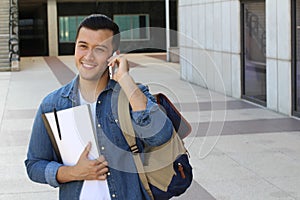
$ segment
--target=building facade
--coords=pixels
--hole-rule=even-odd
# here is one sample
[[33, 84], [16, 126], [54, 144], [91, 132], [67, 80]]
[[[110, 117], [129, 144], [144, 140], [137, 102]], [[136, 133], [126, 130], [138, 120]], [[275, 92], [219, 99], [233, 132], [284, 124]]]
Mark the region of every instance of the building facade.
[[[170, 22], [172, 47], [178, 46], [180, 50], [181, 78], [185, 80], [233, 97], [246, 99], [280, 113], [300, 117], [300, 65], [298, 61], [300, 57], [299, 49], [300, 43], [300, 0], [169, 0], [170, 6]], [[120, 51], [127, 52], [166, 51], [165, 29], [166, 25], [165, 0], [84, 0], [0, 0], [2, 4], [0, 19], [0, 71], [18, 69], [19, 56], [46, 56], [69, 55], [73, 54], [75, 32], [78, 24], [82, 18], [92, 13], [102, 13], [107, 15], [119, 24], [123, 33]], [[152, 31], [151, 27], [162, 28], [160, 33], [156, 30]], [[137, 28], [137, 32], [131, 31]]]
[[[121, 52], [165, 51], [166, 47], [165, 33], [164, 29], [154, 29], [149, 27], [165, 28], [166, 24], [165, 9], [165, 0], [100, 0], [19, 0], [19, 18], [20, 52], [20, 56], [44, 56], [71, 55], [74, 53], [76, 29], [81, 20], [88, 15], [95, 13], [105, 14], [112, 19], [119, 25], [122, 32], [121, 37]], [[170, 28], [177, 31], [177, 0], [170, 0]], [[173, 34], [171, 38], [171, 46], [177, 46], [177, 35]]]
[[18, 26], [18, 9], [17, 0], [0, 0], [1, 5], [0, 10], [0, 71], [15, 71], [19, 70], [19, 49]]
[[179, 0], [178, 7], [179, 46], [180, 50], [181, 73], [182, 79], [198, 84], [209, 89], [223, 93], [236, 98], [243, 98], [259, 104], [277, 112], [289, 115], [300, 116], [300, 67], [298, 60], [300, 57], [299, 45], [300, 37], [300, 0]]

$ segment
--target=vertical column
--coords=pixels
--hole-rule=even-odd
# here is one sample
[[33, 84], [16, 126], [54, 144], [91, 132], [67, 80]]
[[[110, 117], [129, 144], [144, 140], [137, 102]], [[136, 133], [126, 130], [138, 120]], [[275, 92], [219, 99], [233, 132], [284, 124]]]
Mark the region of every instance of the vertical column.
[[18, 1], [19, 0], [11, 0], [10, 3], [10, 14], [9, 21], [10, 19], [9, 26], [10, 24], [9, 31], [10, 38], [9, 41], [9, 53], [10, 57], [11, 69], [13, 71], [19, 71], [20, 69], [19, 63], [20, 59], [19, 44], [19, 29], [18, 24], [19, 20]]
[[278, 48], [277, 52], [278, 66], [278, 111], [284, 114], [291, 115], [292, 107], [292, 89], [291, 82], [292, 78], [291, 73], [292, 75], [291, 66], [292, 66], [291, 59], [291, 31], [292, 27], [291, 20], [291, 1], [287, 0], [283, 1], [281, 0], [277, 0], [277, 30], [278, 34], [277, 41]]
[[169, 9], [169, 0], [165, 0], [165, 4], [166, 16], [166, 44], [167, 60], [169, 63], [170, 59], [170, 54], [169, 56], [170, 52], [169, 53], [170, 45], [170, 24]]
[[47, 7], [48, 25], [48, 34], [49, 56], [58, 56], [58, 32], [57, 13], [57, 4], [56, 0], [48, 0], [47, 3]]

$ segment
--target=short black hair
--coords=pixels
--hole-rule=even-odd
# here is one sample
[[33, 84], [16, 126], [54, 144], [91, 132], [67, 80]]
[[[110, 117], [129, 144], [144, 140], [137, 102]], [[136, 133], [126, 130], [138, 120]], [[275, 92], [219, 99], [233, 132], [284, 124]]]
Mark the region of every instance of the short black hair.
[[101, 14], [92, 14], [83, 19], [77, 28], [76, 39], [77, 40], [80, 29], [83, 27], [96, 31], [102, 29], [107, 29], [112, 31], [113, 33], [113, 51], [117, 51], [119, 47], [120, 41], [120, 33], [119, 28], [117, 24], [113, 22], [114, 21], [105, 15]]

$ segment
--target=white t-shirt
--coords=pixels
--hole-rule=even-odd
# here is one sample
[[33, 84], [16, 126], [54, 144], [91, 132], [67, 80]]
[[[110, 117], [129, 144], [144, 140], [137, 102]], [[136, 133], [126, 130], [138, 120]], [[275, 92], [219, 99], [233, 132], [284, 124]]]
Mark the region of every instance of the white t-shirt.
[[[107, 180], [102, 181], [98, 180], [85, 180], [83, 184], [80, 196], [80, 200], [111, 200], [108, 185]], [[80, 92], [80, 90], [78, 90], [78, 91], [80, 98], [80, 103], [81, 105], [90, 104], [91, 106], [91, 111], [92, 117], [94, 124], [95, 127], [96, 125], [96, 102], [92, 103], [87, 102], [82, 96]]]

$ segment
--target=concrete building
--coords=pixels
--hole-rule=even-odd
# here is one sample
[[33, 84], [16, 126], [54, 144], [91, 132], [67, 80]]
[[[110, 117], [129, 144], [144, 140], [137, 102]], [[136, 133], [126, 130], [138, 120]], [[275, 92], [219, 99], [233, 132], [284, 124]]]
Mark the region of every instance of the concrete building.
[[189, 81], [236, 98], [243, 98], [262, 105], [277, 112], [289, 115], [299, 116], [300, 106], [300, 80], [299, 76], [300, 72], [300, 67], [297, 63], [299, 58], [300, 53], [298, 52], [300, 35], [299, 28], [300, 0], [179, 0], [179, 36], [180, 57], [182, 78]]
[[0, 0], [1, 5], [0, 10], [0, 71], [6, 71], [10, 70], [14, 71], [19, 69], [19, 49], [18, 40], [19, 42], [18, 35], [18, 11], [17, 0]]
[[[76, 30], [78, 25], [83, 18], [93, 13], [99, 13], [104, 14], [111, 18], [119, 25], [122, 32], [121, 37], [121, 51], [125, 52], [161, 51], [165, 49], [165, 32], [157, 32], [149, 27], [158, 27], [163, 28], [166, 26], [165, 13], [165, 0], [126, 0], [62, 0], [19, 0], [20, 56], [34, 56], [38, 55], [43, 56], [72, 55], [74, 52]], [[177, 0], [171, 0], [170, 3], [171, 28], [177, 30]], [[177, 39], [175, 34], [171, 41], [173, 46], [177, 46]]]
[[[180, 47], [181, 78], [185, 80], [236, 98], [243, 98], [266, 107], [277, 112], [292, 116], [300, 117], [300, 65], [298, 68], [299, 31], [300, 0], [170, 0], [170, 30], [176, 30], [171, 32], [171, 47]], [[77, 25], [82, 18], [92, 13], [104, 13], [120, 24], [122, 31], [140, 28], [137, 38], [134, 32], [130, 31], [125, 34], [120, 46], [123, 52], [160, 51], [167, 50], [165, 35], [165, 29], [156, 30], [152, 31], [151, 27], [166, 28], [165, 0], [156, 1], [152, 0], [141, 1], [137, 0], [103, 0], [99, 1], [95, 0], [1, 0], [0, 17], [0, 70], [18, 70], [19, 56], [46, 56], [69, 55], [73, 54], [75, 32]]]
[[[107, 15], [111, 18], [119, 25], [122, 32], [120, 51], [127, 52], [142, 52], [165, 51], [166, 47], [166, 33], [164, 28], [166, 27], [166, 17], [165, 0], [67, 0], [0, 0], [1, 4], [0, 13], [0, 71], [18, 70], [19, 56], [47, 56], [72, 55], [74, 51], [75, 37], [77, 25], [84, 17], [94, 13], [99, 13]], [[169, 4], [170, 15], [169, 26], [172, 30], [177, 30], [177, 0], [170, 0]], [[171, 46], [177, 46], [177, 34], [171, 34], [170, 40]]]

